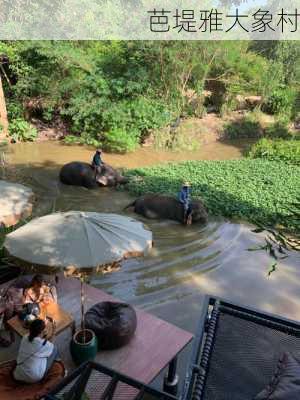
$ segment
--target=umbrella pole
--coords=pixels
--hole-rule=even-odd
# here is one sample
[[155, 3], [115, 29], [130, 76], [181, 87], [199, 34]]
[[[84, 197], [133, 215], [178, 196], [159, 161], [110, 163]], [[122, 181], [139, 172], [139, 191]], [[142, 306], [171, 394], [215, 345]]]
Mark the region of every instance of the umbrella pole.
[[85, 298], [84, 293], [84, 287], [83, 285], [84, 281], [84, 277], [82, 276], [80, 277], [81, 287], [81, 327], [83, 334], [83, 341], [85, 344], [85, 329], [84, 312], [84, 302]]

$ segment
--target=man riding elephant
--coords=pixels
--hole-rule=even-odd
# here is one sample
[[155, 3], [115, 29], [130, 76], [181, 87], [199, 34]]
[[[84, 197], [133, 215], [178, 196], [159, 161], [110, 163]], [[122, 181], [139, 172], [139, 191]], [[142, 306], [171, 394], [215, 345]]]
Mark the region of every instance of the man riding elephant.
[[100, 186], [104, 186], [113, 187], [118, 185], [127, 183], [128, 179], [122, 176], [119, 172], [109, 165], [105, 163], [101, 162], [101, 170], [100, 175], [96, 170], [96, 175], [94, 169], [90, 164], [83, 162], [75, 161], [67, 164], [63, 166], [60, 172], [60, 178], [61, 182], [68, 185], [81, 186], [91, 189]]
[[130, 204], [126, 208], [133, 207], [135, 212], [142, 215], [147, 218], [154, 219], [167, 219], [174, 220], [186, 225], [189, 225], [196, 222], [203, 224], [207, 223], [208, 219], [208, 215], [205, 207], [201, 200], [193, 201], [189, 201], [189, 209], [190, 209], [188, 218], [186, 218], [185, 209], [182, 203], [174, 197], [154, 194], [151, 194], [140, 197]]
[[189, 224], [188, 221], [191, 215], [191, 203], [190, 190], [190, 186], [189, 182], [184, 182], [182, 186], [181, 190], [178, 195], [178, 199], [179, 201], [182, 205], [184, 212], [184, 223]]
[[101, 153], [102, 153], [100, 149], [97, 149], [96, 152], [93, 157], [92, 164], [91, 164], [93, 169], [95, 170], [95, 180], [97, 177], [97, 175], [101, 176], [103, 162], [101, 157]]

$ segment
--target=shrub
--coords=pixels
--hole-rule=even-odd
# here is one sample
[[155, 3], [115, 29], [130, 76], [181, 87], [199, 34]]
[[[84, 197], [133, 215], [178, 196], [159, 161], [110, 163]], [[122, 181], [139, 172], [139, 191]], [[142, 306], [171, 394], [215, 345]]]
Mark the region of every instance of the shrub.
[[23, 108], [22, 104], [19, 103], [14, 101], [10, 101], [8, 102], [7, 103], [7, 112], [8, 118], [9, 120], [13, 120], [19, 118], [23, 118], [24, 114]]
[[17, 142], [20, 141], [32, 141], [36, 139], [37, 137], [37, 130], [31, 125], [28, 122], [21, 118], [17, 118], [13, 120], [12, 120], [9, 125], [9, 134], [13, 141]]
[[277, 121], [265, 128], [265, 136], [272, 139], [278, 138], [285, 139], [291, 139], [293, 136], [292, 132], [289, 129], [288, 125], [288, 121], [284, 119]]
[[290, 89], [284, 86], [280, 86], [282, 87], [275, 88], [273, 92], [268, 96], [263, 108], [264, 111], [271, 114], [290, 114], [293, 106], [294, 100], [294, 92]]
[[101, 147], [101, 143], [99, 140], [95, 139], [94, 139], [87, 134], [85, 133], [84, 132], [81, 136], [71, 135], [66, 136], [64, 139], [64, 143], [66, 144], [73, 145], [73, 144], [88, 145], [96, 147]]
[[251, 158], [261, 158], [274, 161], [282, 161], [296, 165], [300, 165], [300, 140], [272, 140], [264, 138], [257, 143], [252, 146], [248, 155]]
[[139, 143], [139, 137], [138, 132], [134, 132], [128, 133], [121, 129], [113, 129], [105, 134], [104, 142], [103, 146], [107, 151], [119, 153], [123, 153], [133, 151], [135, 150]]
[[223, 134], [226, 139], [254, 138], [261, 137], [262, 135], [262, 129], [259, 123], [256, 118], [254, 114], [248, 114], [243, 118], [239, 120], [230, 122], [226, 124], [224, 130]]
[[174, 130], [166, 128], [154, 131], [154, 147], [157, 149], [177, 151], [194, 151], [199, 150], [200, 146], [200, 142], [194, 137], [189, 133], [188, 133], [182, 128], [180, 127]]

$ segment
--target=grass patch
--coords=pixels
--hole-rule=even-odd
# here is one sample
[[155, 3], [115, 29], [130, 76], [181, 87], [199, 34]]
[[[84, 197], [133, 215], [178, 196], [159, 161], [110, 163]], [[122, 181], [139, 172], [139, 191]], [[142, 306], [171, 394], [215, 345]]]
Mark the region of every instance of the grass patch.
[[[146, 193], [165, 193], [176, 195], [184, 179], [192, 183], [192, 197], [201, 197], [211, 214], [240, 219], [255, 223], [259, 221], [271, 227], [277, 224], [285, 225], [289, 204], [294, 203], [300, 196], [300, 167], [284, 163], [258, 159], [246, 159], [244, 160], [216, 161], [195, 161], [157, 166], [131, 170], [126, 173], [131, 178], [128, 188], [132, 194], [139, 195]], [[293, 229], [293, 220], [288, 223]]]
[[200, 148], [200, 144], [193, 131], [193, 130], [189, 131], [189, 129], [185, 126], [180, 126], [176, 129], [172, 130], [168, 128], [161, 129], [154, 132], [154, 148], [159, 149], [173, 151], [195, 151]]
[[288, 121], [283, 120], [279, 120], [269, 125], [265, 130], [265, 136], [272, 139], [293, 139], [293, 135], [288, 126]]
[[258, 158], [265, 159], [273, 161], [282, 161], [300, 166], [300, 140], [272, 140], [263, 138], [252, 146], [248, 154], [249, 157], [257, 159]]
[[227, 139], [255, 138], [262, 137], [263, 133], [262, 129], [255, 113], [250, 113], [242, 118], [237, 120], [228, 122], [224, 127], [223, 138]]

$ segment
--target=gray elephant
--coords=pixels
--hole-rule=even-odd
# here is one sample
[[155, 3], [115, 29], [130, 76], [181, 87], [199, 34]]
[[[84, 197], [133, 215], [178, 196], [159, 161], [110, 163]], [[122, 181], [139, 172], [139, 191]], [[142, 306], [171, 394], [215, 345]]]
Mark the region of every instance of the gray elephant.
[[101, 174], [97, 174], [96, 177], [95, 171], [90, 164], [83, 162], [79, 162], [75, 161], [67, 164], [62, 167], [60, 173], [60, 178], [61, 182], [68, 185], [81, 186], [91, 189], [100, 186], [106, 186], [111, 187], [127, 183], [128, 179], [122, 176], [122, 175], [109, 165], [105, 163], [102, 164]]
[[206, 209], [204, 205], [201, 201], [191, 201], [191, 210], [190, 217], [185, 220], [184, 215], [184, 210], [182, 204], [175, 198], [168, 196], [151, 194], [140, 197], [126, 207], [124, 208], [134, 207], [135, 212], [142, 215], [147, 218], [154, 219], [168, 219], [178, 221], [183, 224], [189, 224], [199, 222], [197, 223], [206, 224], [208, 220], [208, 215]]

